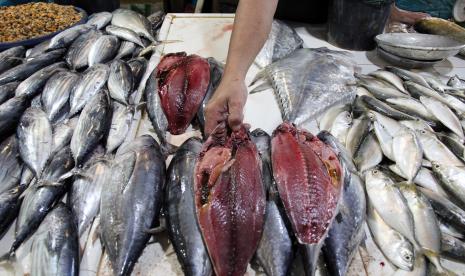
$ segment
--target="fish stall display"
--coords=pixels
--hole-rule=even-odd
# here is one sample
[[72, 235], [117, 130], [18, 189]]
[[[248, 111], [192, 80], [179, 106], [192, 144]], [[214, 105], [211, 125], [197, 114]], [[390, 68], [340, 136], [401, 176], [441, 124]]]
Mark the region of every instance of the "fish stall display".
[[[294, 29], [280, 21], [273, 22], [270, 36], [255, 62], [261, 69], [252, 82], [251, 94], [272, 88], [283, 119], [271, 134], [245, 123], [233, 132], [223, 121], [208, 138], [204, 132], [206, 106], [221, 81], [225, 65], [214, 58], [181, 52], [160, 54], [157, 33], [163, 14], [147, 18], [131, 10], [119, 9], [112, 13], [104, 12], [90, 15], [88, 21], [31, 48], [15, 47], [0, 53], [0, 240], [1, 244], [0, 271], [14, 275], [154, 275], [136, 268], [148, 251], [153, 250], [152, 245], [176, 263], [178, 274], [202, 276], [284, 275], [355, 275], [349, 268], [362, 251], [371, 254], [366, 244], [371, 241], [397, 275], [456, 275], [444, 263], [449, 262], [465, 263], [465, 80], [455, 76], [446, 81], [440, 76], [387, 67], [365, 75], [360, 73], [350, 53], [322, 48], [306, 48]], [[180, 147], [172, 145], [169, 137], [188, 134]], [[139, 133], [141, 122], [149, 126], [148, 133]], [[368, 275], [366, 269], [356, 275]]]

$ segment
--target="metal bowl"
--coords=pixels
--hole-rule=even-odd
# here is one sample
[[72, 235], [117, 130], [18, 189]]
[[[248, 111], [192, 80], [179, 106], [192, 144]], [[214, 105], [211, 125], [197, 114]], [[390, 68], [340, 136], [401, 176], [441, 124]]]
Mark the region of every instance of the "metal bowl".
[[28, 39], [19, 41], [9, 42], [0, 43], [0, 51], [2, 51], [13, 47], [20, 46], [31, 47], [36, 45], [49, 39], [50, 39], [59, 33], [65, 30], [80, 24], [84, 24], [87, 20], [87, 13], [82, 9], [77, 7], [73, 7], [81, 14], [81, 18], [79, 21], [72, 25], [64, 29], [60, 30], [56, 32], [41, 36], [35, 37]]
[[445, 36], [415, 33], [388, 33], [384, 34], [381, 34], [375, 37], [379, 47], [388, 52], [397, 56], [403, 57], [416, 60], [432, 61], [433, 60], [441, 60], [457, 54], [465, 45], [451, 38]]
[[444, 60], [441, 60], [443, 59], [432, 61], [426, 61], [410, 59], [398, 56], [397, 56], [386, 51], [379, 47], [377, 49], [378, 56], [379, 56], [384, 60], [389, 63], [396, 66], [407, 69], [416, 69], [430, 67]]

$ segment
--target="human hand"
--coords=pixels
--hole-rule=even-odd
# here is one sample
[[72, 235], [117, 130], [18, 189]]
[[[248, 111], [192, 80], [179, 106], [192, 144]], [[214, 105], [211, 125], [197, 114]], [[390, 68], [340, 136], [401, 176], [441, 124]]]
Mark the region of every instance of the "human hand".
[[430, 16], [429, 14], [421, 12], [413, 12], [400, 9], [393, 5], [391, 10], [390, 21], [393, 22], [398, 22], [403, 23], [409, 25], [413, 25], [419, 20]]
[[243, 120], [243, 111], [247, 98], [248, 92], [243, 78], [230, 78], [225, 75], [213, 96], [208, 103], [205, 110], [205, 131], [208, 136], [214, 129], [217, 125], [223, 122], [227, 122], [230, 128], [234, 131], [239, 129]]

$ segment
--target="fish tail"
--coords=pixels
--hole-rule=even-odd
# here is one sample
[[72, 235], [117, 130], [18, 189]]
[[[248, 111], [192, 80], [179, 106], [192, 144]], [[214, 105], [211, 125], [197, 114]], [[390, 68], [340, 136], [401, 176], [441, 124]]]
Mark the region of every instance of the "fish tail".
[[447, 271], [443, 268], [441, 263], [440, 261], [439, 254], [431, 250], [423, 248], [421, 251], [431, 262], [436, 268], [438, 273], [439, 273], [442, 275], [448, 275]]

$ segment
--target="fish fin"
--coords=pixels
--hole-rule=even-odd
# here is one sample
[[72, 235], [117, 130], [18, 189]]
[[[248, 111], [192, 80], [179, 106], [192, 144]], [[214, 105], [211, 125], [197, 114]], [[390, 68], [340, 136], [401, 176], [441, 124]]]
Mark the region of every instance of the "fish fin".
[[141, 102], [139, 103], [134, 105], [134, 109], [138, 111], [140, 111], [145, 110], [145, 109], [147, 105], [147, 103], [145, 102]]
[[160, 225], [157, 227], [156, 227], [149, 229], [147, 229], [143, 232], [154, 235], [157, 234], [161, 233], [165, 231], [167, 227], [166, 222], [165, 220], [161, 219], [160, 221]]
[[260, 80], [265, 78], [266, 77], [265, 72], [265, 70], [262, 70], [260, 71], [256, 74], [254, 78], [249, 85], [249, 87], [252, 86]]
[[257, 86], [249, 92], [249, 94], [253, 94], [257, 93], [262, 92], [269, 89], [273, 89], [273, 88], [269, 82], [263, 82], [263, 83]]
[[56, 187], [61, 186], [64, 184], [60, 182], [55, 182], [44, 180], [39, 180], [41, 181], [37, 182], [37, 188], [52, 187]]
[[440, 273], [442, 275], [446, 275], [448, 274], [443, 274], [446, 272], [441, 263], [440, 262], [440, 258], [439, 254], [431, 250], [424, 248], [420, 250], [436, 268], [439, 274]]
[[16, 257], [15, 252], [10, 250], [10, 251], [6, 253], [0, 257], [0, 266], [2, 266], [6, 268], [10, 266], [13, 268], [13, 272], [14, 270], [13, 263], [17, 262], [16, 261]]
[[76, 168], [75, 168], [70, 171], [66, 173], [59, 177], [58, 182], [63, 182], [61, 181], [67, 180], [67, 179], [72, 177], [82, 171], [80, 170], [82, 169]]
[[163, 144], [162, 143], [161, 148], [162, 154], [166, 157], [175, 153], [179, 147], [174, 145], [167, 142]]

